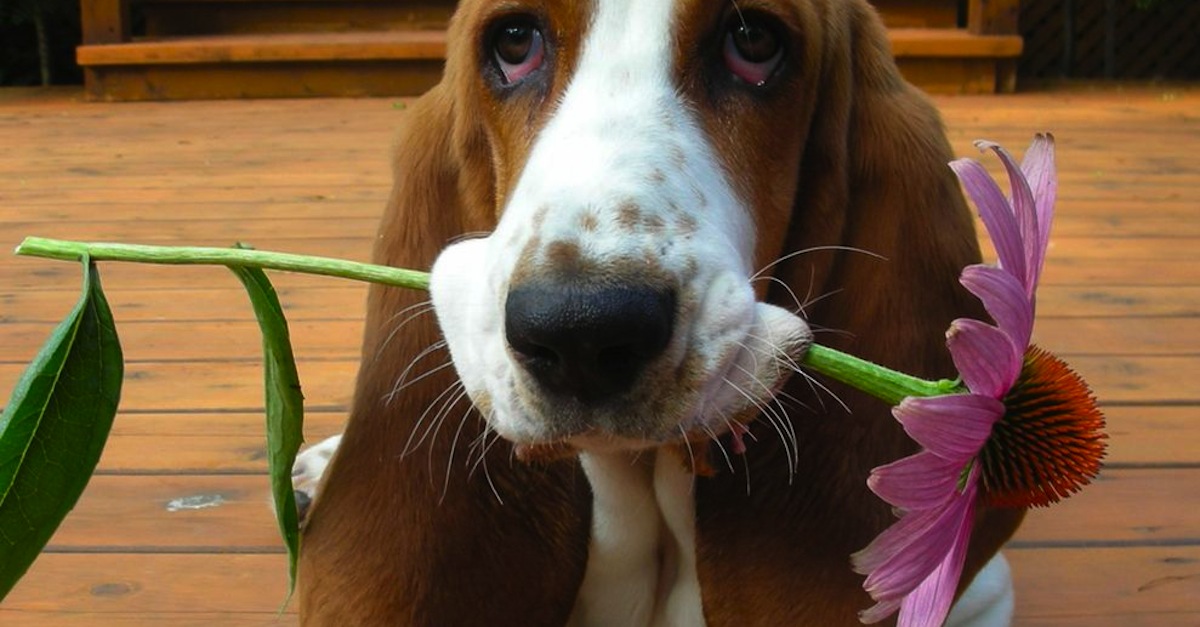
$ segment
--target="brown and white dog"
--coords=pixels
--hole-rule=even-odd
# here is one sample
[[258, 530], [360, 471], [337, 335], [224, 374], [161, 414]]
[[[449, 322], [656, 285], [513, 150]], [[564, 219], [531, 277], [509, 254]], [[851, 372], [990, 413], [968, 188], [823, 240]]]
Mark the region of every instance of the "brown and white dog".
[[[375, 251], [376, 263], [433, 270], [431, 308], [417, 292], [373, 288], [353, 412], [306, 526], [300, 576], [301, 617], [313, 625], [851, 625], [870, 603], [848, 561], [895, 517], [865, 486], [869, 470], [915, 450], [884, 404], [834, 384], [787, 376], [816, 328], [823, 343], [928, 378], [953, 375], [943, 336], [952, 318], [984, 314], [956, 280], [961, 267], [980, 258], [970, 217], [948, 163], [951, 157], [937, 113], [896, 71], [881, 23], [865, 0], [463, 0], [452, 23], [445, 79], [408, 109], [395, 164], [395, 184]], [[974, 533], [959, 604], [952, 622], [992, 625], [1007, 623], [1013, 601], [1006, 566], [995, 552], [1019, 524], [1021, 513], [982, 509]], [[301, 458], [299, 482], [313, 484], [338, 439]]]

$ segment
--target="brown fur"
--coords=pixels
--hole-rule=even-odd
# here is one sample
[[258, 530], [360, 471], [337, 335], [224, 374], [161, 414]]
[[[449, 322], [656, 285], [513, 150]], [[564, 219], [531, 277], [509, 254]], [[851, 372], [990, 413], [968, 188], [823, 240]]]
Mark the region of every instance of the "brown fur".
[[[739, 6], [775, 12], [799, 37], [787, 80], [768, 98], [748, 99], [722, 94], [703, 83], [700, 63], [688, 55], [715, 27], [725, 3], [681, 1], [678, 67], [684, 86], [743, 197], [752, 202], [759, 231], [757, 261], [763, 265], [788, 252], [822, 246], [850, 246], [878, 253], [886, 260], [842, 250], [808, 253], [776, 268], [775, 275], [803, 297], [831, 294], [805, 311], [814, 327], [844, 332], [818, 335], [819, 341], [915, 374], [944, 377], [952, 372], [943, 333], [955, 316], [983, 316], [979, 305], [957, 285], [959, 270], [979, 257], [968, 211], [946, 162], [952, 157], [932, 105], [898, 76], [878, 19], [862, 0], [740, 0]], [[394, 335], [398, 313], [425, 296], [378, 287], [370, 295], [363, 361], [350, 422], [304, 536], [300, 584], [301, 614], [307, 625], [560, 625], [570, 613], [585, 565], [590, 519], [590, 490], [575, 461], [558, 459], [525, 465], [504, 441], [491, 447], [486, 463], [504, 502], [498, 502], [480, 469], [469, 476], [464, 449], [481, 431], [483, 422], [460, 401], [437, 432], [412, 454], [401, 455], [422, 414], [454, 380], [449, 368], [409, 388], [389, 405], [384, 399], [410, 361], [440, 338], [432, 315], [420, 316]], [[857, 611], [871, 605], [848, 559], [894, 519], [887, 506], [865, 488], [868, 470], [915, 450], [882, 403], [833, 385], [850, 414], [796, 376], [786, 389], [810, 407], [788, 407], [800, 450], [799, 471], [790, 483], [781, 442], [769, 426], [756, 422], [746, 459], [752, 490], [739, 466], [697, 480], [697, 550], [706, 616], [710, 625], [854, 625]], [[396, 184], [381, 229], [375, 260], [403, 267], [428, 267], [441, 248], [459, 233], [489, 231], [524, 162], [532, 139], [572, 71], [587, 2], [541, 2], [536, 9], [554, 17], [560, 55], [554, 77], [539, 100], [501, 106], [479, 82], [476, 43], [484, 14], [510, 4], [464, 0], [451, 30], [452, 48], [444, 81], [409, 110], [395, 166]], [[980, 514], [964, 583], [1015, 529], [1021, 512], [985, 511]], [[761, 292], [770, 301], [792, 307], [791, 295], [764, 282]], [[413, 368], [423, 373], [449, 358], [439, 350]]]

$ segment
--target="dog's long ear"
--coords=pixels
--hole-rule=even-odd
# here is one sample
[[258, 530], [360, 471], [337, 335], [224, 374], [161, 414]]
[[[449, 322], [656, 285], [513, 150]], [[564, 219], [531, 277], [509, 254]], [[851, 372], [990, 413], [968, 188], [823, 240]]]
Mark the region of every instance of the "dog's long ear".
[[[371, 288], [361, 366], [352, 413], [339, 450], [328, 471], [304, 534], [300, 578], [301, 614], [306, 624], [487, 625], [563, 624], [567, 619], [583, 572], [590, 521], [590, 495], [572, 463], [533, 468], [514, 461], [509, 444], [489, 435], [458, 384], [425, 294], [393, 288]], [[494, 225], [494, 200], [486, 145], [450, 71], [442, 83], [404, 113], [407, 123], [398, 142], [394, 189], [376, 242], [375, 261], [387, 265], [429, 269], [440, 249], [462, 234], [490, 231]]]
[[[899, 76], [882, 23], [865, 2], [829, 3], [834, 30], [825, 47], [821, 93], [802, 160], [797, 199], [785, 251], [827, 246], [848, 248], [800, 256], [782, 268], [777, 276], [797, 291], [819, 299], [804, 312], [817, 330], [817, 341], [902, 371], [929, 378], [954, 377], [954, 367], [945, 344], [945, 333], [954, 317], [988, 319], [979, 302], [958, 283], [962, 268], [981, 259], [971, 215], [948, 163], [953, 158], [939, 114], [926, 97]], [[830, 389], [850, 408], [849, 416], [835, 408], [821, 426], [807, 433], [814, 448], [827, 451], [815, 460], [852, 470], [839, 475], [853, 484], [842, 488], [862, 497], [863, 526], [855, 531], [870, 534], [855, 541], [860, 547], [894, 519], [888, 507], [864, 488], [868, 469], [910, 453], [915, 449], [882, 402], [833, 384]], [[1020, 512], [988, 512], [980, 517], [964, 579], [966, 583], [1020, 523]], [[800, 396], [809, 386], [795, 380], [791, 390]], [[772, 295], [779, 303], [791, 298], [781, 292]], [[827, 398], [824, 407], [838, 407]]]
[[[980, 259], [971, 217], [948, 163], [952, 157], [939, 116], [927, 99], [900, 76], [890, 52], [883, 24], [865, 1], [817, 0], [804, 5], [815, 14], [809, 47], [812, 96], [797, 106], [797, 115], [808, 116], [792, 217], [778, 255], [797, 254], [775, 268], [776, 282], [766, 296], [777, 305], [795, 308], [798, 295], [818, 342], [923, 377], [953, 377], [954, 368], [945, 345], [945, 331], [956, 316], [983, 317], [983, 309], [957, 282], [962, 267]], [[779, 605], [779, 623], [856, 624], [855, 609], [866, 609], [872, 602], [859, 588], [862, 579], [850, 571], [848, 559], [895, 519], [889, 506], [866, 489], [870, 468], [901, 458], [916, 450], [882, 402], [826, 380], [817, 386], [796, 375], [784, 389], [791, 430], [777, 436], [766, 419], [753, 426], [757, 442], [746, 453], [754, 493], [743, 505], [753, 509], [753, 529], [740, 529], [737, 517], [726, 517], [717, 506], [701, 512], [714, 522], [703, 528], [701, 535], [720, 536], [725, 555], [770, 554], [765, 560], [703, 572], [704, 578], [746, 583], [735, 598], [743, 598], [786, 572], [807, 583], [813, 606]], [[1015, 528], [1021, 515], [1005, 513], [978, 526], [966, 580]], [[739, 500], [736, 478], [698, 502]], [[789, 456], [797, 468], [789, 488], [777, 476], [788, 467]], [[793, 453], [780, 443], [784, 436], [795, 443]], [[753, 546], [771, 541], [770, 552]], [[710, 620], [722, 611], [710, 606]]]

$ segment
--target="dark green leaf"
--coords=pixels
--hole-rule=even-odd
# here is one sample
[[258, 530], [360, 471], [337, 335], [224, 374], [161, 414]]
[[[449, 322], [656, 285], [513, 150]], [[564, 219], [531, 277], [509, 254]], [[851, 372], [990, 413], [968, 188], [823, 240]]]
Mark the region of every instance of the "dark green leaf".
[[0, 600], [4, 597], [25, 573], [84, 490], [98, 462], [116, 414], [123, 374], [123, 358], [109, 307], [104, 296], [96, 269], [85, 255], [83, 259], [84, 283], [82, 296], [67, 318], [57, 327], [18, 382], [0, 418]]
[[289, 555], [289, 597], [294, 587], [300, 540], [298, 516], [291, 479], [291, 471], [298, 450], [302, 444], [303, 412], [303, 398], [285, 317], [275, 291], [264, 272], [258, 268], [229, 266], [241, 280], [248, 291], [263, 337], [267, 444], [269, 472], [277, 519]]

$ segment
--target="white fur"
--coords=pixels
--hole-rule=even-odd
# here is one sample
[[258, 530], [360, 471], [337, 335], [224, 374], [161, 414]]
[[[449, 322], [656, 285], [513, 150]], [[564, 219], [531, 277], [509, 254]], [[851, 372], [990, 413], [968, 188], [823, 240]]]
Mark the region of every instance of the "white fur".
[[1002, 553], [997, 553], [978, 574], [952, 608], [946, 622], [946, 627], [1007, 627], [1012, 624], [1015, 600], [1010, 568]]
[[325, 439], [299, 453], [293, 465], [292, 474], [292, 482], [295, 490], [305, 493], [314, 500], [320, 488], [321, 480], [327, 468], [341, 441], [343, 435], [339, 434]]
[[625, 452], [606, 453], [584, 452], [579, 456], [595, 495], [591, 541], [586, 573], [568, 626], [574, 627], [604, 627], [617, 625], [635, 627], [701, 626], [705, 625], [696, 570], [693, 485], [693, 477], [673, 450], [663, 449], [655, 453], [641, 454]]

